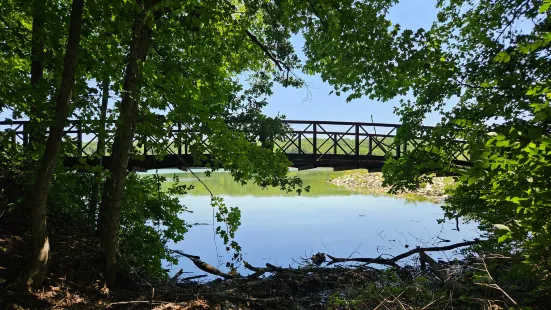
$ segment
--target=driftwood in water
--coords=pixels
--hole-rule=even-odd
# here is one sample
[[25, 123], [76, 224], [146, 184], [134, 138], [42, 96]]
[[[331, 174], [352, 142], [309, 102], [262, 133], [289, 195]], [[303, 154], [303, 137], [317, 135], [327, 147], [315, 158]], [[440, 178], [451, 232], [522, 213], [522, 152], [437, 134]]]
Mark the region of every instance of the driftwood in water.
[[190, 255], [178, 250], [170, 250], [173, 252], [183, 256], [189, 259], [201, 270], [211, 274], [219, 276], [226, 279], [231, 279], [241, 277], [239, 274], [234, 274], [226, 273], [209, 264], [202, 261], [199, 256]]
[[277, 272], [282, 273], [294, 273], [298, 274], [311, 273], [325, 273], [330, 272], [341, 271], [343, 268], [325, 267], [315, 267], [311, 266], [298, 268], [286, 268], [273, 265], [267, 262], [266, 267], [256, 267], [249, 264], [248, 262], [244, 261], [244, 267], [254, 272], [254, 273], [246, 277], [253, 278], [258, 277], [266, 273], [273, 273]]
[[[321, 264], [323, 257], [329, 258], [328, 266], [336, 263], [349, 262], [358, 262], [370, 264], [378, 264], [398, 267], [397, 262], [412, 255], [417, 254], [421, 255], [421, 262], [428, 262], [438, 278], [445, 278], [444, 273], [437, 263], [424, 252], [445, 251], [477, 244], [483, 241], [476, 239], [471, 241], [467, 241], [450, 245], [438, 247], [418, 247], [402, 254], [386, 259], [381, 257], [373, 258], [342, 258], [336, 257], [323, 253], [319, 253], [315, 255], [317, 263]], [[336, 268], [320, 267], [286, 268], [277, 266], [267, 263], [265, 267], [255, 267], [244, 261], [244, 266], [255, 273], [250, 275], [246, 278], [253, 278], [258, 277], [266, 273], [273, 273], [277, 272], [284, 273], [300, 273], [323, 272], [331, 272]], [[219, 276], [226, 279], [244, 278], [241, 274], [226, 273], [209, 264], [202, 261], [199, 256], [192, 255], [176, 250], [171, 251], [188, 258], [201, 270], [211, 274]]]
[[438, 247], [417, 247], [409, 251], [393, 257], [388, 259], [385, 259], [381, 257], [373, 258], [340, 258], [325, 254], [330, 260], [327, 265], [330, 265], [335, 263], [348, 262], [359, 262], [371, 264], [376, 264], [387, 265], [396, 267], [398, 261], [408, 257], [415, 254], [426, 252], [445, 251], [477, 244], [483, 241], [475, 239], [471, 241], [467, 241], [450, 245]]

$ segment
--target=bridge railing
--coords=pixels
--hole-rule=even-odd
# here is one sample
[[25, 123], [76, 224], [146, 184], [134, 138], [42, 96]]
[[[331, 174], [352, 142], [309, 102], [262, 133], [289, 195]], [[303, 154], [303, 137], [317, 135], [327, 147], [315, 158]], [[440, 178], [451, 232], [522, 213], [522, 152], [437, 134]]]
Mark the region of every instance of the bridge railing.
[[[433, 127], [423, 126], [419, 137], [397, 145], [395, 141], [402, 124], [346, 122], [290, 120], [286, 122], [292, 129], [283, 140], [276, 142], [277, 147], [287, 154], [312, 155], [318, 160], [322, 160], [339, 155], [344, 155], [364, 159], [382, 159], [389, 156], [397, 158], [403, 154], [420, 146], [425, 139], [429, 136]], [[467, 145], [464, 141], [454, 140], [452, 159], [456, 162], [460, 163], [469, 161]]]
[[292, 120], [286, 122], [292, 129], [284, 141], [278, 141], [277, 145], [285, 153], [293, 154], [314, 155], [319, 158], [329, 155], [366, 156], [377, 156], [384, 157], [388, 155], [399, 156], [403, 151], [401, 147], [394, 145], [394, 140], [401, 125], [397, 124], [369, 123], [345, 122], [321, 121], [296, 121]]
[[[399, 157], [404, 153], [417, 147], [425, 137], [421, 137], [399, 145], [394, 142], [401, 126], [400, 124], [323, 121], [288, 120], [287, 123], [291, 129], [284, 138], [275, 142], [275, 148], [279, 149], [290, 156], [312, 156], [317, 162], [331, 157], [341, 157], [369, 159], [383, 159], [388, 156]], [[100, 121], [69, 121], [64, 131], [64, 149], [67, 156], [86, 157], [96, 155], [98, 135], [104, 135], [107, 150], [105, 155], [109, 155], [111, 146], [114, 136], [114, 122], [107, 122], [105, 130], [100, 130], [101, 126]], [[150, 146], [162, 144], [174, 154], [183, 155], [189, 155], [191, 146], [198, 143], [208, 145], [207, 137], [200, 137], [193, 133], [184, 123], [175, 123], [168, 127], [169, 134], [163, 137], [156, 137], [145, 132], [138, 133], [135, 138], [135, 144], [138, 155], [155, 155], [160, 152]], [[12, 146], [20, 145], [27, 146], [30, 140], [31, 134], [28, 121], [1, 121], [0, 126], [0, 131], [3, 135], [7, 135]], [[457, 141], [454, 158], [458, 162], [468, 162], [467, 145], [461, 141]], [[431, 127], [426, 127], [427, 133]], [[204, 153], [209, 153], [206, 147]]]

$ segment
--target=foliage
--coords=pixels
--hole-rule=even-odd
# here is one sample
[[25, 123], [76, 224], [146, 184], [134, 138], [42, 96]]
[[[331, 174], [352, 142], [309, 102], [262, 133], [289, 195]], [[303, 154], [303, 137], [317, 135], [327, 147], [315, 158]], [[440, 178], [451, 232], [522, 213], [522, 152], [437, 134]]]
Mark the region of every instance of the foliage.
[[[479, 105], [491, 104], [497, 107], [501, 106], [505, 114], [497, 112], [506, 121], [488, 126], [486, 135], [476, 141], [477, 148], [471, 148], [473, 167], [461, 171], [461, 184], [445, 207], [448, 216], [461, 215], [471, 215], [488, 231], [495, 232], [498, 243], [510, 243], [522, 250], [526, 260], [536, 269], [543, 279], [547, 279], [551, 273], [551, 266], [549, 259], [551, 248], [550, 238], [551, 218], [548, 211], [551, 199], [547, 184], [551, 175], [550, 120], [551, 122], [549, 104], [551, 97], [548, 86], [551, 80], [547, 72], [541, 71], [541, 66], [548, 62], [549, 48], [551, 41], [548, 30], [550, 19], [544, 6], [525, 3], [517, 3], [516, 9], [527, 17], [532, 17], [537, 21], [529, 34], [510, 31], [506, 37], [509, 41], [509, 46], [504, 48], [488, 60], [488, 66], [501, 70], [501, 75], [515, 69], [530, 77], [531, 83], [525, 77], [496, 75], [484, 78], [494, 81], [479, 84], [484, 90], [497, 84], [500, 88], [504, 82], [513, 89], [476, 92]], [[517, 17], [511, 16], [512, 22], [518, 22]], [[493, 110], [482, 115], [490, 116]]]
[[90, 196], [90, 189], [94, 181], [94, 177], [92, 173], [84, 172], [72, 171], [58, 165], [57, 170], [52, 181], [51, 188], [49, 195], [48, 206], [48, 212], [53, 213], [53, 217], [70, 216], [76, 223], [84, 223], [89, 227], [93, 227], [94, 223], [89, 220], [86, 212], [88, 208]]
[[[311, 9], [309, 1], [297, 3], [261, 1], [257, 0], [233, 1], [103, 1], [86, 2], [75, 87], [71, 87], [73, 100], [70, 108], [73, 117], [86, 121], [82, 123], [84, 133], [95, 127], [103, 127], [99, 122], [90, 122], [99, 115], [98, 82], [108, 78], [114, 106], [109, 115], [109, 119], [117, 119], [117, 128], [129, 121], [119, 117], [122, 96], [140, 94], [140, 101], [135, 110], [140, 119], [136, 135], [137, 141], [147, 141], [147, 147], [160, 156], [167, 154], [165, 137], [170, 136], [170, 125], [180, 122], [194, 134], [181, 134], [181, 138], [192, 143], [191, 152], [199, 158], [207, 152], [215, 158], [214, 170], [224, 167], [241, 183], [252, 182], [262, 187], [270, 186], [300, 193], [303, 189], [300, 179], [287, 176], [288, 161], [283, 154], [258, 146], [256, 140], [274, 141], [284, 130], [279, 118], [267, 118], [261, 112], [275, 82], [287, 86], [299, 86], [303, 83], [295, 77], [292, 70], [300, 67], [289, 37], [312, 24], [311, 18], [317, 11]], [[29, 117], [45, 128], [53, 123], [53, 99], [61, 77], [61, 67], [67, 35], [70, 0], [48, 1], [38, 16], [45, 21], [38, 39], [44, 43], [44, 53], [33, 54], [33, 47], [38, 40], [33, 34], [34, 5], [42, 2], [3, 1], [0, 7], [1, 22], [0, 41], [10, 43], [1, 45], [3, 56], [0, 71], [6, 78], [0, 85], [1, 108], [11, 110], [14, 118]], [[151, 30], [151, 37], [143, 46], [148, 48], [139, 65], [136, 91], [130, 92], [124, 76], [124, 69], [130, 60], [133, 26], [135, 20], [143, 20], [135, 25]], [[237, 210], [227, 210], [222, 204], [214, 201], [221, 219], [229, 221], [229, 237], [239, 222]], [[41, 79], [38, 86], [29, 84], [28, 76], [33, 60], [42, 63]], [[166, 116], [162, 123], [154, 116], [160, 112]], [[206, 137], [209, 141], [208, 145], [201, 143]], [[40, 145], [43, 141], [32, 142]]]
[[181, 204], [176, 196], [184, 194], [193, 187], [178, 184], [178, 177], [172, 179], [176, 183], [166, 191], [162, 190], [161, 185], [167, 178], [157, 175], [141, 177], [134, 173], [130, 173], [127, 177], [122, 205], [120, 237], [119, 261], [126, 271], [144, 273], [151, 277], [162, 277], [168, 275], [166, 270], [162, 269], [163, 260], [175, 264], [177, 260], [166, 247], [167, 242], [177, 242], [183, 240], [185, 234], [190, 226], [183, 219], [183, 213], [187, 212], [187, 208]]
[[[179, 202], [177, 195], [183, 195], [194, 187], [179, 183], [179, 179], [175, 176], [172, 180], [172, 185], [168, 188], [162, 188], [161, 184], [166, 181], [165, 177], [156, 175], [150, 176], [140, 176], [131, 172], [127, 177], [122, 205], [120, 237], [119, 262], [122, 271], [132, 274], [138, 273], [152, 278], [168, 276], [167, 271], [163, 267], [164, 262], [176, 263], [176, 259], [166, 247], [167, 242], [177, 242], [183, 240], [185, 234], [190, 226], [182, 219], [187, 211], [186, 207]], [[59, 219], [69, 217], [73, 222], [78, 223], [86, 227], [95, 227], [95, 219], [88, 216], [88, 204], [90, 197], [90, 187], [95, 177], [93, 173], [70, 171], [65, 171], [60, 166], [53, 182], [49, 202], [49, 211], [53, 213], [53, 217]]]
[[[461, 185], [453, 191], [454, 195], [445, 207], [448, 216], [458, 215], [462, 216], [475, 214], [477, 219], [486, 230], [496, 231], [499, 243], [513, 242], [526, 251], [527, 259], [550, 272], [551, 268], [549, 264], [551, 220], [548, 210], [551, 199], [551, 194], [547, 185], [551, 172], [551, 138], [546, 130], [532, 121], [521, 127], [504, 125], [497, 128], [497, 132], [490, 133], [486, 143], [485, 151], [479, 160], [460, 177]], [[533, 113], [536, 120], [541, 113], [548, 113], [548, 107]]]

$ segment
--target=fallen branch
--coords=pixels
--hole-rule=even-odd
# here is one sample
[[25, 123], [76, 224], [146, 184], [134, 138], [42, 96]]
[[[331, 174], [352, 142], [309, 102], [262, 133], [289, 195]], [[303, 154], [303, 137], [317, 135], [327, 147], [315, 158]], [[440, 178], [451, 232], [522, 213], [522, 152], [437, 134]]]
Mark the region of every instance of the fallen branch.
[[425, 248], [421, 247], [417, 247], [414, 249], [399, 255], [392, 258], [392, 260], [397, 261], [417, 253], [424, 252], [446, 251], [458, 248], [463, 247], [469, 246], [481, 243], [483, 241], [477, 238], [471, 241], [467, 241], [449, 245], [437, 247], [429, 247]]
[[399, 267], [393, 259], [385, 259], [380, 257], [374, 258], [341, 258], [332, 256], [328, 254], [324, 254], [332, 260], [327, 264], [329, 265], [336, 264], [334, 263], [349, 262], [360, 262], [370, 264], [376, 264], [387, 265], [395, 267]]
[[434, 274], [443, 282], [447, 281], [448, 278], [447, 274], [439, 264], [433, 259], [424, 252], [420, 252], [419, 254], [421, 261], [428, 263], [428, 264], [431, 268]]
[[218, 293], [199, 293], [200, 296], [208, 296], [217, 297], [225, 299], [237, 301], [241, 302], [262, 303], [273, 303], [280, 302], [281, 300], [274, 298], [264, 298], [244, 297], [240, 296], [231, 294], [225, 292], [222, 292]]
[[[463, 242], [445, 246], [437, 247], [418, 247], [409, 251], [388, 259], [380, 257], [374, 258], [341, 258], [322, 253], [318, 253], [316, 257], [320, 259], [322, 254], [332, 260], [328, 262], [327, 266], [337, 263], [344, 262], [358, 262], [370, 264], [377, 264], [386, 265], [394, 267], [399, 267], [397, 264], [398, 261], [414, 254], [428, 252], [441, 251], [445, 251], [481, 243], [479, 239]], [[286, 268], [277, 266], [267, 263], [265, 268], [255, 267], [244, 261], [244, 267], [255, 273], [246, 277], [248, 278], [255, 278], [267, 273], [272, 273], [276, 272], [285, 273], [299, 273], [322, 272], [334, 272], [335, 268], [320, 267]], [[202, 271], [228, 279], [245, 278], [239, 274], [226, 273], [209, 264], [202, 261], [199, 256], [187, 254], [178, 250], [170, 250], [173, 252], [189, 259]]]
[[273, 273], [277, 272], [284, 273], [292, 273], [299, 274], [310, 273], [317, 272], [315, 273], [332, 272], [341, 271], [350, 269], [338, 268], [331, 267], [333, 268], [323, 267], [313, 267], [291, 268], [286, 268], [273, 265], [274, 264], [267, 263], [265, 268], [259, 267], [255, 267], [249, 264], [248, 262], [244, 262], [244, 267], [254, 272], [254, 274], [249, 275], [248, 278], [253, 278], [258, 277], [266, 273]]
[[169, 282], [172, 283], [176, 282], [178, 279], [183, 273], [183, 269], [180, 269], [170, 280]]
[[397, 267], [397, 262], [402, 259], [406, 258], [412, 255], [424, 252], [446, 251], [458, 248], [463, 247], [474, 245], [479, 243], [483, 241], [477, 239], [473, 239], [475, 240], [462, 242], [445, 246], [433, 247], [417, 247], [409, 251], [393, 257], [388, 259], [380, 257], [374, 258], [338, 258], [327, 254], [323, 254], [332, 260], [327, 265], [331, 265], [335, 263], [346, 262], [359, 262], [371, 264], [379, 264], [392, 266]]
[[234, 274], [226, 273], [209, 264], [202, 261], [199, 256], [190, 255], [178, 250], [170, 250], [173, 252], [180, 255], [185, 257], [191, 260], [194, 264], [196, 266], [201, 270], [208, 273], [219, 276], [223, 278], [228, 279], [241, 278], [242, 276], [238, 274]]
[[186, 281], [195, 279], [204, 278], [208, 276], [209, 275], [195, 275], [197, 276], [193, 276], [182, 278], [181, 281]]

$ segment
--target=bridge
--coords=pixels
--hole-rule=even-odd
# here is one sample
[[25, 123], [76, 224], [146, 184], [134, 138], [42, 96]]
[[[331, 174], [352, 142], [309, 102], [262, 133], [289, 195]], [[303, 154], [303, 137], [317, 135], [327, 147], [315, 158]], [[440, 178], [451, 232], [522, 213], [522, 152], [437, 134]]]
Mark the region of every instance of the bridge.
[[[406, 152], [417, 146], [422, 137], [400, 145], [395, 145], [394, 140], [401, 125], [396, 124], [350, 122], [286, 120], [291, 129], [284, 139], [276, 141], [274, 147], [286, 154], [292, 166], [302, 170], [320, 167], [329, 167], [339, 170], [365, 168], [375, 171], [380, 170], [388, 157], [398, 158]], [[184, 138], [193, 134], [184, 123], [176, 123], [164, 128], [171, 133], [168, 137], [158, 138], [145, 134], [137, 134], [135, 140], [136, 150], [129, 162], [129, 169], [142, 170], [169, 168], [179, 168], [185, 170], [187, 166], [207, 166], [212, 163], [211, 157], [206, 150], [202, 159], [194, 158], [190, 150], [193, 143]], [[83, 163], [94, 165], [100, 163], [108, 169], [112, 160], [108, 151], [100, 162], [97, 152], [98, 132], [104, 132], [106, 146], [109, 151], [114, 137], [114, 126], [112, 122], [106, 124], [106, 130], [99, 130], [98, 122], [69, 121], [64, 131], [63, 156], [63, 164], [69, 167], [75, 167]], [[12, 147], [27, 147], [32, 138], [29, 132], [29, 121], [2, 121], [0, 125], [0, 133], [9, 140], [8, 147], [0, 146], [3, 151], [8, 151]], [[469, 164], [465, 143], [458, 141], [454, 157], [454, 163], [462, 165]], [[149, 146], [153, 142], [164, 145], [167, 152], [160, 152]], [[208, 139], [200, 137], [201, 143], [208, 144]]]

